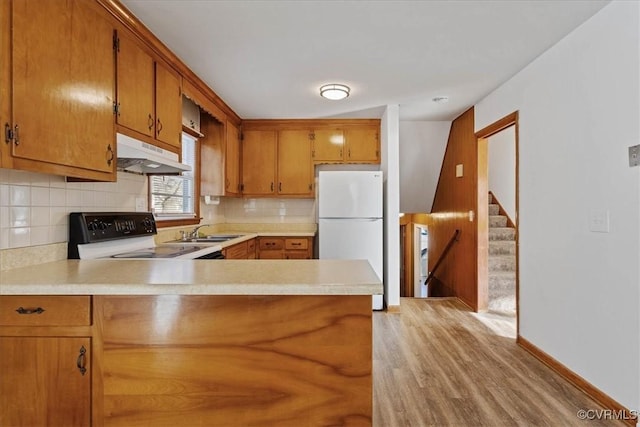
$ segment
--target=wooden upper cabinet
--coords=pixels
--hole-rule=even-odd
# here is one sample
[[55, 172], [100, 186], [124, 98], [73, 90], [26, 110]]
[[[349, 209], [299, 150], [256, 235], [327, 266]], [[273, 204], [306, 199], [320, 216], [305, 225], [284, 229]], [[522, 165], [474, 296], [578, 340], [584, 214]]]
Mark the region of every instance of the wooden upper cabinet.
[[243, 132], [242, 147], [242, 187], [244, 195], [272, 195], [276, 193], [276, 174], [277, 152], [277, 135], [276, 131], [247, 130]]
[[241, 195], [240, 170], [240, 157], [241, 153], [240, 142], [240, 132], [238, 127], [227, 119], [226, 130], [225, 165], [225, 195]]
[[179, 74], [160, 62], [155, 62], [155, 75], [156, 79], [155, 90], [156, 134], [156, 139], [179, 148], [181, 147], [182, 119], [182, 105], [181, 78]]
[[116, 39], [117, 53], [117, 124], [136, 133], [129, 135], [136, 138], [147, 137], [147, 142], [153, 143], [157, 141], [168, 145], [171, 150], [179, 153], [181, 145], [182, 113], [181, 76], [170, 67], [162, 62], [157, 60], [128, 33], [124, 31], [119, 31]]
[[285, 196], [314, 197], [313, 182], [313, 166], [311, 160], [311, 142], [309, 136], [309, 132], [305, 130], [282, 130], [278, 132], [278, 155], [277, 160], [278, 194]]
[[200, 194], [204, 196], [208, 195], [217, 196], [224, 195], [225, 179], [224, 180], [225, 162], [225, 139], [224, 124], [218, 121], [208, 114], [201, 112], [200, 119], [201, 126], [200, 129], [204, 137], [199, 140], [200, 154]]
[[314, 162], [320, 162], [325, 161], [332, 162], [337, 161], [339, 162], [343, 160], [344, 148], [344, 133], [342, 129], [322, 129], [320, 130], [315, 130], [311, 132], [312, 146], [312, 158]]
[[351, 163], [380, 163], [380, 157], [379, 128], [375, 126], [363, 126], [359, 127], [350, 127], [345, 130], [346, 151], [344, 161]]
[[376, 164], [380, 163], [379, 126], [367, 124], [361, 124], [355, 125], [351, 124], [347, 126], [332, 128], [322, 128], [311, 130], [312, 148], [312, 159], [315, 164], [330, 163], [349, 163]]
[[[113, 112], [114, 86], [113, 26], [96, 3], [79, 0], [71, 0], [64, 2], [22, 0], [2, 3], [2, 94], [12, 96], [9, 106], [4, 95], [2, 109], [3, 129], [10, 132], [11, 149], [5, 146], [0, 166], [98, 180], [115, 180], [115, 158]], [[12, 22], [8, 26], [8, 13]], [[10, 75], [8, 66], [11, 57]]]
[[155, 137], [154, 90], [154, 61], [151, 55], [136, 43], [131, 36], [123, 31], [117, 33], [117, 123], [132, 130], [151, 137]]

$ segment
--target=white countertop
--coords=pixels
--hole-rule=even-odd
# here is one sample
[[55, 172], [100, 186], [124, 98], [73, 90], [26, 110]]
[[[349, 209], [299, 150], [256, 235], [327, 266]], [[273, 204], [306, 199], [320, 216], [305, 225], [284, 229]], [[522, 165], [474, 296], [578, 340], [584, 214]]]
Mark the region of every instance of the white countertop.
[[157, 295], [168, 294], [191, 295], [367, 295], [382, 294], [382, 284], [368, 262], [362, 260], [159, 260], [64, 260], [41, 264], [36, 267], [17, 268], [0, 273], [0, 295]]

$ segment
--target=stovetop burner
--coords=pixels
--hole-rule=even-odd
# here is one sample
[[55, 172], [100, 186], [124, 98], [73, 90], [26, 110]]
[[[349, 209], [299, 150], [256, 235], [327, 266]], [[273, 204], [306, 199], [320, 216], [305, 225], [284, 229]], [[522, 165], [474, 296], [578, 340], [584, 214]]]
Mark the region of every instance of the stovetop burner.
[[156, 246], [158, 247], [148, 248], [112, 255], [111, 258], [124, 259], [149, 258], [173, 258], [202, 250], [207, 248], [207, 246]]

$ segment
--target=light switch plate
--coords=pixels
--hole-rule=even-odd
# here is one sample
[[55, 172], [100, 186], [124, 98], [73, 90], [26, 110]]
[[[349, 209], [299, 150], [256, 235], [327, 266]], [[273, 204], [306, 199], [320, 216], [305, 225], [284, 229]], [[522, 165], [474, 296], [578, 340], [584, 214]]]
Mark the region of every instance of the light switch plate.
[[463, 164], [457, 164], [456, 167], [456, 177], [463, 177]]
[[593, 232], [610, 233], [610, 227], [609, 210], [591, 210], [589, 220], [589, 230]]
[[639, 166], [640, 164], [640, 145], [637, 145], [629, 147], [629, 166], [632, 167]]

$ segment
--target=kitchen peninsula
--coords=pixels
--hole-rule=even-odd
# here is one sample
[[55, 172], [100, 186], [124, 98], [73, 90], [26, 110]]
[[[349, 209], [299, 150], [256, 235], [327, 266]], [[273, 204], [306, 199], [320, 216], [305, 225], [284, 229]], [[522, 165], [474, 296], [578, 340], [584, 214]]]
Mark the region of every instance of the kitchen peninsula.
[[270, 426], [371, 425], [372, 401], [372, 344], [371, 295], [382, 293], [382, 285], [367, 261], [297, 260], [125, 260], [66, 260], [1, 272], [0, 283], [0, 425], [33, 424], [134, 426], [139, 425], [205, 426], [258, 425]]

